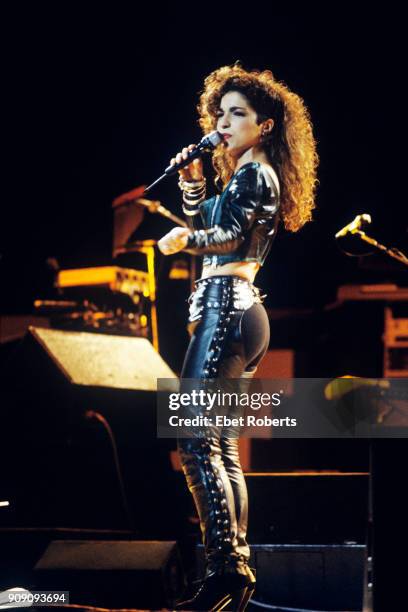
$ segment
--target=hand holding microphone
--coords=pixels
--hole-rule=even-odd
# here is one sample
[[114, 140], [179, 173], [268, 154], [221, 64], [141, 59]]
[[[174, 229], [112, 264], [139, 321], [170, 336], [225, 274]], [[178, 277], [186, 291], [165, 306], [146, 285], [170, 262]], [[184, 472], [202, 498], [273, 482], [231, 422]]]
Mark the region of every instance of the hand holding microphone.
[[[211, 151], [223, 141], [223, 138], [218, 131], [214, 131], [203, 137], [198, 145], [191, 145], [183, 150], [181, 154], [179, 153], [176, 157], [176, 163], [172, 163], [165, 169], [165, 175], [169, 176], [175, 174], [176, 171], [179, 171], [186, 166], [190, 166], [190, 162], [201, 157], [203, 153]], [[191, 164], [192, 168], [195, 164]], [[189, 180], [186, 177], [185, 180]]]
[[[191, 145], [183, 149], [182, 152], [177, 154], [175, 158], [171, 160], [171, 164], [166, 168], [163, 174], [144, 190], [144, 194], [146, 194], [166, 177], [176, 174], [176, 172], [180, 172], [180, 176], [186, 180], [198, 180], [202, 179], [202, 164], [199, 158], [206, 152], [211, 151], [224, 140], [218, 131], [214, 131], [203, 137], [198, 145]], [[199, 177], [197, 179], [193, 177]]]
[[[170, 165], [166, 170], [166, 173], [170, 168], [172, 173], [177, 171], [182, 179], [186, 181], [199, 181], [203, 180], [203, 167], [201, 157], [191, 157], [197, 148], [195, 144], [191, 144], [187, 147], [183, 148], [181, 152], [177, 153], [175, 157], [171, 159]], [[158, 241], [158, 249], [165, 255], [170, 255], [178, 252], [186, 247], [187, 243], [187, 236], [191, 231], [186, 228], [175, 227]]]
[[[202, 154], [212, 150], [224, 140], [218, 131], [214, 131], [203, 137], [198, 145], [191, 144], [187, 147], [183, 148], [171, 161], [164, 174], [145, 190], [145, 193], [165, 177], [179, 173], [181, 179], [185, 181], [203, 181], [203, 167], [201, 159]], [[185, 228], [175, 227], [158, 241], [158, 249], [165, 255], [170, 255], [178, 252], [184, 249], [187, 245], [187, 237], [190, 233], [189, 229]]]
[[203, 178], [203, 165], [200, 157], [193, 158], [186, 166], [182, 165], [184, 161], [188, 162], [190, 153], [196, 149], [196, 145], [191, 144], [187, 147], [183, 148], [181, 152], [177, 153], [175, 158], [171, 158], [170, 167], [172, 168], [176, 166], [179, 168], [178, 172], [181, 178], [186, 181], [201, 181]]

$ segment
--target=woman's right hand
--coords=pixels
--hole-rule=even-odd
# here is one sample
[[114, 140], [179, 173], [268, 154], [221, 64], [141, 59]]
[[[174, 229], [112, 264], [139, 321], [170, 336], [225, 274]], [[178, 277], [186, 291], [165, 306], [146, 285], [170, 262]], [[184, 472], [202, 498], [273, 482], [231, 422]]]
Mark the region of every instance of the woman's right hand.
[[[203, 179], [203, 167], [201, 158], [195, 158], [192, 162], [183, 168], [178, 171], [180, 177], [186, 181], [194, 181]], [[170, 165], [175, 165], [176, 163], [180, 163], [187, 158], [188, 152], [194, 149], [196, 145], [192, 144], [187, 147], [183, 148], [182, 152], [179, 152], [176, 157], [171, 159]]]

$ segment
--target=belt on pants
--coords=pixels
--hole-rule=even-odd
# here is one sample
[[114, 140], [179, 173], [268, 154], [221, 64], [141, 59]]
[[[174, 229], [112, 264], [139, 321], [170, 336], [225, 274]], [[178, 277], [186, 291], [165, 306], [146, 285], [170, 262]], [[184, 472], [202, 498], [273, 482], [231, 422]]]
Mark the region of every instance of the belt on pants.
[[189, 322], [191, 323], [199, 320], [202, 316], [204, 309], [221, 309], [221, 315], [228, 310], [229, 314], [233, 314], [237, 310], [247, 310], [255, 303], [263, 303], [266, 294], [261, 295], [260, 289], [256, 287], [248, 280], [236, 275], [225, 275], [221, 276], [213, 276], [206, 278], [202, 278], [195, 281], [195, 289], [188, 298], [189, 308]]

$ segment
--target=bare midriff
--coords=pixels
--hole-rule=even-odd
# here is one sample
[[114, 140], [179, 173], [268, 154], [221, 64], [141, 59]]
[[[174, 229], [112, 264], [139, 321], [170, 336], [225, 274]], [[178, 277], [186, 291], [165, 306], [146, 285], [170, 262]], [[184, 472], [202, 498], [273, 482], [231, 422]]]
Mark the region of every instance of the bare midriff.
[[231, 262], [215, 268], [208, 266], [203, 266], [201, 278], [207, 278], [211, 276], [237, 275], [242, 277], [253, 283], [260, 266], [259, 262]]

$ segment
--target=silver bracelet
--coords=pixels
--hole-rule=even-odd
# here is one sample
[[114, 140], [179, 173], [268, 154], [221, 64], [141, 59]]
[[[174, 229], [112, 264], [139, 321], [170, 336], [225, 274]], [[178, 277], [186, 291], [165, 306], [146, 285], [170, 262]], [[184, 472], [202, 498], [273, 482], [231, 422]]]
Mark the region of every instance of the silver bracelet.
[[183, 205], [183, 211], [186, 215], [191, 216], [198, 214], [199, 210], [198, 205], [205, 200], [206, 188], [206, 178], [196, 181], [186, 181], [180, 177], [179, 180], [179, 186], [183, 193], [182, 197], [183, 201], [186, 206]]
[[183, 206], [182, 205], [182, 209], [185, 215], [186, 214], [188, 216], [193, 216], [199, 214], [199, 212], [200, 212], [198, 208], [194, 210], [191, 210], [187, 209]]
[[190, 211], [197, 210], [198, 212], [200, 204], [204, 201], [204, 198], [200, 200], [193, 203], [189, 202], [190, 201], [183, 200], [183, 204], [182, 205], [183, 209], [185, 209]]
[[184, 192], [182, 198], [185, 203], [193, 205], [198, 204], [205, 199], [205, 192], [200, 193], [196, 195], [192, 196], [188, 193]]
[[183, 197], [182, 198], [184, 203], [189, 209], [193, 208], [197, 208], [198, 210], [198, 206], [205, 200], [205, 194], [203, 194], [199, 197], [191, 198], [185, 193], [183, 193]]
[[198, 192], [194, 194], [190, 194], [190, 193], [184, 191], [182, 197], [184, 202], [194, 204], [199, 202], [205, 199], [205, 189], [204, 191]]
[[187, 192], [192, 193], [200, 192], [206, 189], [206, 178], [204, 177], [200, 180], [188, 181], [184, 180], [180, 176], [178, 184], [180, 189]]

